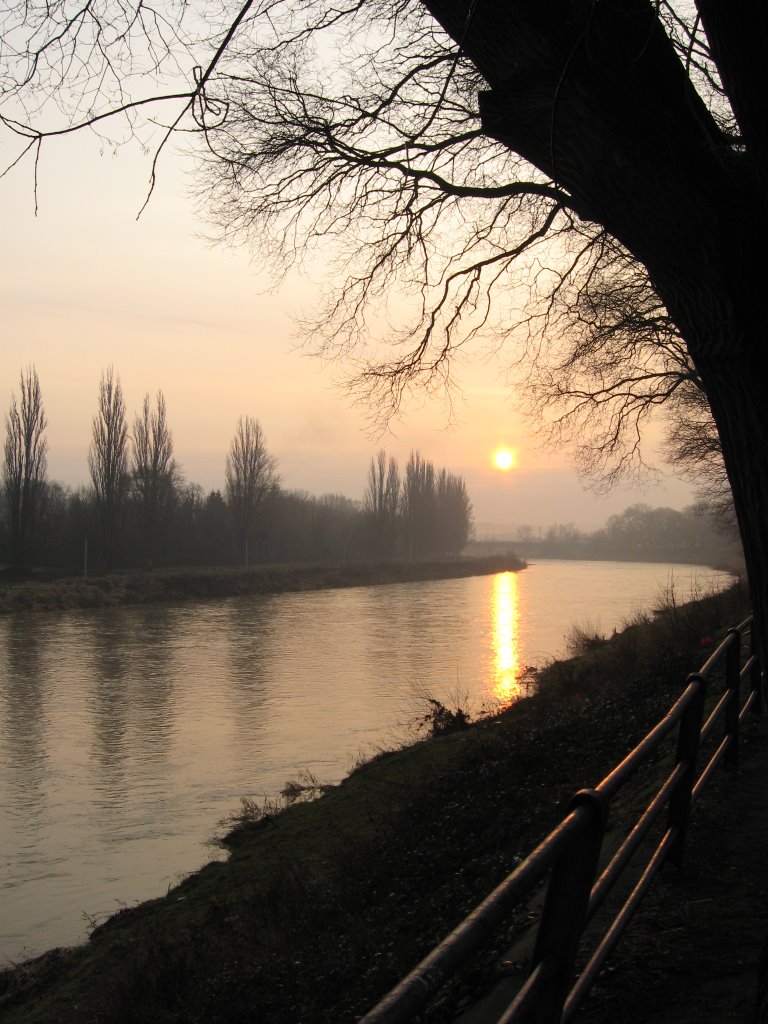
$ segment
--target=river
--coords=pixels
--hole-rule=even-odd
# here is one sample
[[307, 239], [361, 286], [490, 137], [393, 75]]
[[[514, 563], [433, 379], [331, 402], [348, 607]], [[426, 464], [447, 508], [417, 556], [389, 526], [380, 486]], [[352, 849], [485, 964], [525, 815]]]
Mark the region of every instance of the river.
[[273, 796], [304, 768], [326, 783], [340, 780], [359, 758], [411, 736], [428, 694], [449, 703], [457, 699], [474, 713], [511, 702], [524, 691], [524, 669], [564, 652], [566, 633], [575, 622], [609, 632], [637, 611], [649, 610], [670, 581], [684, 600], [694, 587], [723, 586], [729, 577], [703, 568], [654, 564], [542, 561], [517, 574], [242, 598], [213, 602], [9, 616], [0, 622], [0, 958], [9, 963], [85, 939], [90, 922], [162, 892], [216, 854], [205, 844], [242, 797]]

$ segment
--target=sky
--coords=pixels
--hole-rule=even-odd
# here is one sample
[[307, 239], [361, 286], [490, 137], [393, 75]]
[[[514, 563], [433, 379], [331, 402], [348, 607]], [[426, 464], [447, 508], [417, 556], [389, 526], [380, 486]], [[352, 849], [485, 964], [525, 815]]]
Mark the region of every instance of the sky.
[[[176, 457], [187, 479], [209, 489], [223, 487], [225, 456], [239, 416], [250, 415], [259, 419], [285, 488], [362, 497], [369, 458], [382, 446], [403, 465], [412, 449], [465, 478], [473, 504], [478, 537], [505, 537], [523, 523], [539, 528], [557, 522], [594, 530], [610, 515], [637, 501], [680, 508], [691, 502], [691, 488], [669, 477], [643, 491], [622, 486], [603, 498], [584, 488], [566, 451], [542, 455], [539, 441], [517, 411], [515, 390], [504, 383], [504, 364], [480, 359], [458, 372], [461, 389], [451, 416], [439, 400], [414, 402], [384, 436], [371, 434], [366, 415], [336, 383], [341, 371], [301, 352], [293, 318], [312, 307], [317, 285], [309, 276], [294, 275], [275, 292], [244, 249], [229, 250], [206, 241], [207, 226], [190, 197], [190, 162], [172, 151], [161, 159], [157, 189], [143, 215], [135, 219], [146, 194], [150, 160], [135, 148], [102, 153], [96, 138], [81, 136], [52, 141], [39, 163], [37, 216], [31, 159], [0, 180], [0, 210], [6, 243], [0, 256], [1, 345], [0, 350], [0, 409], [6, 410], [22, 368], [33, 363], [39, 375], [48, 419], [49, 477], [74, 485], [88, 482], [87, 455], [100, 375], [111, 364], [120, 378], [131, 421], [145, 394], [164, 391]], [[504, 474], [493, 467], [493, 452], [504, 445], [517, 451], [516, 468]], [[1, 138], [0, 156], [5, 166], [16, 143]]]

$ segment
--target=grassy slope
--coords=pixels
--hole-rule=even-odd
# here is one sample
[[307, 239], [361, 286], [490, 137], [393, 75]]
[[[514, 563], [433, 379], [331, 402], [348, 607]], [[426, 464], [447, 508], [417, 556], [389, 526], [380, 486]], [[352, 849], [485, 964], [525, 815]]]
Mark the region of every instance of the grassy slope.
[[[743, 599], [731, 594], [669, 611], [655, 622], [636, 626], [571, 663], [556, 663], [542, 673], [540, 696], [523, 701], [500, 717], [378, 759], [361, 768], [320, 799], [240, 827], [230, 836], [231, 857], [190, 877], [166, 897], [121, 913], [96, 932], [85, 947], [53, 954], [0, 976], [0, 1019], [4, 1022], [232, 1022], [247, 1021], [339, 1024], [356, 1019], [476, 904], [554, 824], [565, 802], [581, 786], [594, 784], [640, 739], [680, 691], [686, 674], [702, 660], [698, 639], [738, 620]], [[496, 960], [490, 950], [451, 987], [428, 1019], [447, 1020], [450, 1007], [494, 976]], [[524, 907], [495, 945], [502, 950], [528, 918]]]
[[251, 594], [265, 594], [355, 586], [484, 575], [509, 570], [516, 571], [525, 567], [525, 563], [512, 555], [427, 562], [396, 562], [258, 566], [248, 570], [236, 569], [161, 570], [150, 573], [135, 572], [85, 578], [74, 577], [52, 580], [0, 580], [0, 614], [28, 611], [43, 611], [219, 598]]

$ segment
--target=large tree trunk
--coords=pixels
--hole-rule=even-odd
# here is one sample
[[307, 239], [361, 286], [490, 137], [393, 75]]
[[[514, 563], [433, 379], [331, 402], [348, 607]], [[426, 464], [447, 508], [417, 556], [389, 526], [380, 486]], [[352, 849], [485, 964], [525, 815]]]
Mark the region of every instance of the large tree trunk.
[[760, 309], [754, 308], [755, 322], [753, 339], [739, 339], [734, 325], [731, 345], [718, 360], [704, 355], [696, 360], [718, 428], [742, 539], [756, 621], [759, 627], [755, 634], [763, 664], [768, 664], [768, 644], [765, 639], [768, 622], [768, 531], [766, 527], [768, 512], [768, 459], [766, 455], [766, 440], [768, 436], [768, 402], [765, 397], [762, 333], [759, 323]]
[[[765, 283], [768, 275], [768, 83], [764, 68], [768, 46], [768, 7], [743, 0], [697, 0], [697, 6], [741, 135], [737, 146], [727, 139], [696, 93], [649, 0], [569, 0], [509, 0], [505, 3], [471, 3], [467, 0], [423, 0], [485, 78], [490, 88], [479, 99], [485, 132], [529, 160], [571, 194], [575, 213], [604, 225], [645, 267], [677, 326], [704, 385], [718, 429], [743, 543], [756, 622], [756, 646], [764, 666], [768, 665], [768, 404], [765, 392]], [[768, 1021], [768, 950], [765, 946], [756, 1020]]]
[[[765, 639], [768, 622], [768, 473], [768, 408], [763, 389], [763, 292], [767, 271], [768, 210], [761, 172], [765, 167], [766, 107], [752, 96], [766, 97], [763, 71], [768, 18], [727, 17], [720, 46], [712, 45], [723, 61], [723, 79], [736, 97], [733, 105], [749, 147], [733, 147], [703, 105], [648, 0], [605, 0], [601, 3], [512, 0], [504, 4], [471, 4], [464, 0], [425, 0], [428, 7], [486, 79], [490, 88], [479, 96], [484, 131], [540, 168], [573, 197], [573, 209], [583, 218], [600, 223], [643, 263], [682, 335], [707, 392], [720, 435], [742, 535], [763, 659], [768, 653]], [[722, 5], [703, 3], [711, 37], [718, 31]], [[761, 60], [737, 60], [739, 35], [751, 54], [759, 49]]]

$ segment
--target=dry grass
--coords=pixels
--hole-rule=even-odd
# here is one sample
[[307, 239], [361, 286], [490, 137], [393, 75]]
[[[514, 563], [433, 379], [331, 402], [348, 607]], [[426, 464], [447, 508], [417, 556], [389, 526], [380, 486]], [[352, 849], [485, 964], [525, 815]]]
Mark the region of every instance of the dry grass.
[[566, 660], [552, 660], [536, 672], [541, 692], [563, 697], [593, 697], [605, 689], [617, 685], [653, 685], [648, 673], [663, 667], [664, 672], [679, 672], [681, 680], [692, 670], [692, 659], [702, 661], [708, 651], [724, 634], [725, 629], [734, 624], [744, 615], [748, 599], [744, 588], [738, 585], [723, 591], [694, 593], [689, 601], [681, 600], [672, 585], [663, 589], [651, 614], [640, 613], [628, 620], [622, 629], [608, 640], [589, 623], [572, 628], [567, 643], [574, 657]]
[[0, 581], [0, 614], [114, 606], [118, 605], [217, 599], [252, 594], [266, 594], [403, 582], [456, 578], [524, 569], [525, 562], [512, 556], [484, 558], [473, 558], [428, 562], [407, 562], [283, 565], [258, 566], [247, 570], [233, 568], [121, 573], [86, 578], [72, 577], [56, 580]]
[[[541, 691], [500, 716], [373, 760], [315, 800], [304, 799], [316, 792], [316, 781], [299, 781], [279, 806], [247, 807], [229, 841], [230, 858], [192, 875], [163, 899], [123, 912], [99, 928], [84, 948], [0, 975], [0, 1019], [7, 1024], [139, 1024], [235, 1024], [256, 1019], [265, 1024], [351, 1024], [494, 887], [553, 825], [574, 790], [597, 782], [651, 728], [681, 690], [687, 672], [699, 666], [701, 628], [712, 634], [741, 617], [743, 594], [703, 599], [698, 610], [673, 609], [689, 626], [686, 642], [674, 640], [669, 621], [635, 622], [615, 639], [573, 661], [557, 663], [539, 672]], [[447, 988], [424, 1020], [449, 1021], [458, 1005], [497, 976], [498, 954], [527, 922], [524, 914], [511, 919], [489, 948]]]

